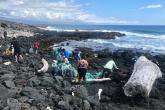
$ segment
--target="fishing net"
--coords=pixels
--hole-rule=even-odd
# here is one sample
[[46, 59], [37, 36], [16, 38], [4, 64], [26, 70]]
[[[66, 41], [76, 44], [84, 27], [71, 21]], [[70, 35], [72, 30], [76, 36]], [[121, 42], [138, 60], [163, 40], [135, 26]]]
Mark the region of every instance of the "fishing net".
[[[59, 75], [65, 78], [65, 79], [74, 80], [76, 76], [75, 70], [74, 66], [73, 66], [69, 63], [63, 63], [62, 60], [63, 60], [60, 53], [60, 49], [59, 51], [60, 48], [54, 48], [52, 53], [54, 58], [56, 59], [52, 65], [52, 70], [54, 75]], [[86, 74], [85, 78], [88, 79], [97, 79], [101, 78], [102, 74], [102, 72], [97, 72], [99, 73], [86, 73]]]
[[74, 79], [75, 72], [75, 68], [70, 64], [62, 63], [53, 63], [52, 66], [53, 71], [54, 75], [59, 75], [65, 78], [65, 79], [72, 80]]
[[98, 72], [96, 73], [86, 73], [86, 74], [85, 78], [88, 79], [97, 79], [101, 78], [102, 74], [102, 72]]

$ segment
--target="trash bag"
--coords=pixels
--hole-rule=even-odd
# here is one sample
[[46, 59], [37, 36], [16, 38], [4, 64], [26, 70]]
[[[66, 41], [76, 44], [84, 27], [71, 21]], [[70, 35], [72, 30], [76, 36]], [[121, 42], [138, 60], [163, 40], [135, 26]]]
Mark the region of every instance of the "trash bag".
[[34, 51], [35, 50], [31, 47], [29, 50], [29, 53], [33, 53]]

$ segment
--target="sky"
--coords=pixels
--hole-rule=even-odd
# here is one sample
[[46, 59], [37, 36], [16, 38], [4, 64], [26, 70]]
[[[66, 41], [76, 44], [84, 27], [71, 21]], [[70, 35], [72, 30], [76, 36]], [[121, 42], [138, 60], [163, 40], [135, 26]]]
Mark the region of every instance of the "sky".
[[23, 22], [39, 23], [60, 24], [92, 24], [113, 25], [165, 25], [165, 0], [0, 0], [0, 18], [18, 21]]

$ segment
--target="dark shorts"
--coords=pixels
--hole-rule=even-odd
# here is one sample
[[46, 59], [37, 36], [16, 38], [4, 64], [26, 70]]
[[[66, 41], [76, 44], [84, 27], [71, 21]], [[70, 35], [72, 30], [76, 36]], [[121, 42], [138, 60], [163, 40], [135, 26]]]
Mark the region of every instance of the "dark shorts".
[[14, 55], [20, 55], [21, 53], [20, 54], [20, 49], [14, 49]]
[[83, 78], [83, 80], [85, 80], [85, 76], [87, 71], [87, 68], [78, 68], [79, 78], [79, 79]]
[[35, 51], [39, 49], [37, 48], [33, 48]]

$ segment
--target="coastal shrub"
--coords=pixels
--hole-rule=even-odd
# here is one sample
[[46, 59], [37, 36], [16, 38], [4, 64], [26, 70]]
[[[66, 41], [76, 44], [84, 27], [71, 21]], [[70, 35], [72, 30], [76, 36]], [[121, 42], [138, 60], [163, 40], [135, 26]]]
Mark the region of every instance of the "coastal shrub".
[[9, 26], [7, 24], [2, 22], [0, 25], [2, 28], [7, 28]]

